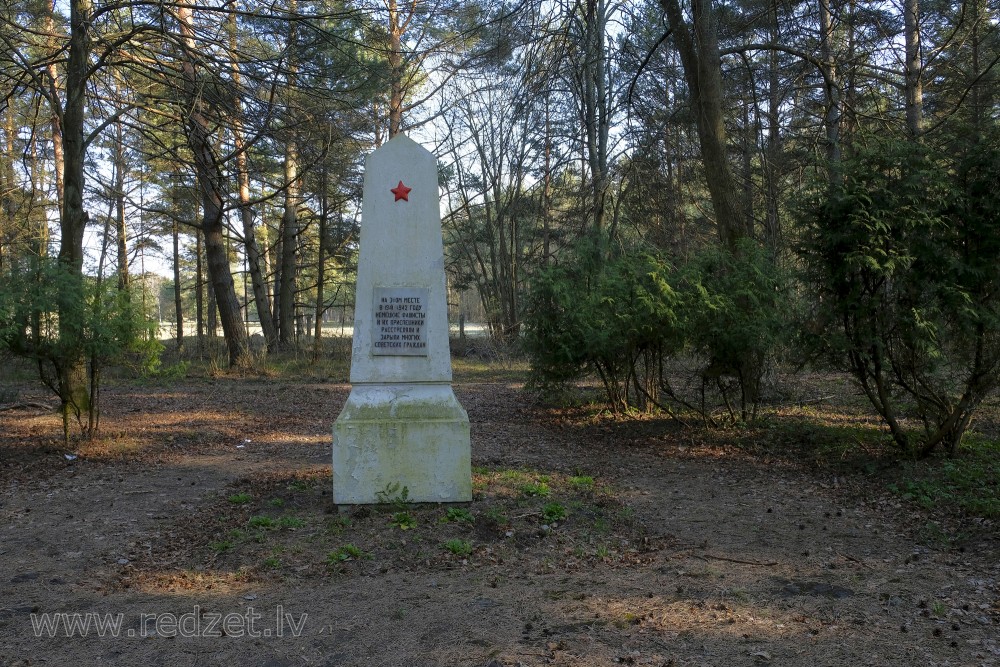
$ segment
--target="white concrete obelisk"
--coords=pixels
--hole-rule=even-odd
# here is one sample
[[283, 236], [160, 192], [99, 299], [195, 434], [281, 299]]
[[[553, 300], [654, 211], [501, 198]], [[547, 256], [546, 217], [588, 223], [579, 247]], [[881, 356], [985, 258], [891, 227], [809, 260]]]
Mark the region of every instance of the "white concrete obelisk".
[[471, 502], [471, 454], [468, 416], [452, 392], [446, 293], [436, 157], [401, 133], [366, 158], [351, 370], [352, 391], [333, 429], [333, 501], [337, 505], [377, 503], [380, 492], [405, 489], [411, 502]]

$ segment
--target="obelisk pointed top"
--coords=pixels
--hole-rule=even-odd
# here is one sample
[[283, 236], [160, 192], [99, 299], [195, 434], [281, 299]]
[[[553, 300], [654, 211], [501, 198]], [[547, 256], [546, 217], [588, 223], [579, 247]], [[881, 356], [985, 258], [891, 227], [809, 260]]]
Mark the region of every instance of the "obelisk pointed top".
[[407, 135], [401, 132], [390, 139], [385, 145], [396, 143], [407, 143], [416, 146], [421, 147], [420, 144], [413, 140]]
[[410, 159], [425, 159], [436, 160], [433, 154], [420, 144], [413, 140], [403, 133], [399, 133], [387, 142], [374, 150], [368, 157], [369, 159], [378, 156], [386, 155], [409, 154], [414, 157]]

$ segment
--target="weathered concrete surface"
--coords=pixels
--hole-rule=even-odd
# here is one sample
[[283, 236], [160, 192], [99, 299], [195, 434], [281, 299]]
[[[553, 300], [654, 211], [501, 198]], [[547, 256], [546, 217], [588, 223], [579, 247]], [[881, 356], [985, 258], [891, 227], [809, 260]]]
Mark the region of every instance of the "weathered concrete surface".
[[333, 477], [334, 499], [337, 504], [358, 504], [379, 502], [378, 492], [387, 491], [390, 497], [406, 487], [408, 500], [415, 502], [471, 502], [471, 467], [468, 417], [447, 384], [402, 384], [397, 385], [363, 385], [354, 387], [335, 428], [335, 446], [333, 450]]

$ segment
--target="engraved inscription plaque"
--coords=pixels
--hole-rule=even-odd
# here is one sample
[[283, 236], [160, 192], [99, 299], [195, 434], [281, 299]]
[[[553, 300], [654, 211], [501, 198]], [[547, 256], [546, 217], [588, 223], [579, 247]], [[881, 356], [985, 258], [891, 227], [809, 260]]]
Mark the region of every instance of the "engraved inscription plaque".
[[430, 290], [426, 288], [404, 287], [374, 287], [373, 319], [372, 354], [384, 356], [428, 356], [426, 326], [427, 308]]

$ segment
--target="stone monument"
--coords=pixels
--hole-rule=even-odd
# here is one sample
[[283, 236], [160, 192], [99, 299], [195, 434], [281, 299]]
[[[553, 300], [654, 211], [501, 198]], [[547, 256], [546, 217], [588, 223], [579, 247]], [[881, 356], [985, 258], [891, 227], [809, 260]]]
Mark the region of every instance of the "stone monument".
[[446, 293], [436, 157], [402, 133], [366, 157], [351, 369], [351, 393], [333, 429], [333, 502], [338, 505], [377, 503], [407, 491], [407, 500], [415, 502], [471, 502], [471, 454], [468, 416], [452, 392]]

